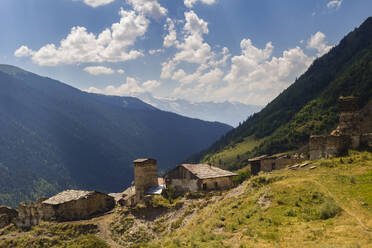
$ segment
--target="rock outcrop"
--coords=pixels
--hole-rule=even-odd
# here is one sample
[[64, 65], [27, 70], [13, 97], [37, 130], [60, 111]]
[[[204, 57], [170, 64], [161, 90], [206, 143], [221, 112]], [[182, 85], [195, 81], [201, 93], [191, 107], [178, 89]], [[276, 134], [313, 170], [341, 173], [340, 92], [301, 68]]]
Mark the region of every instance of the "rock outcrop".
[[17, 218], [18, 214], [19, 213], [15, 210], [9, 207], [5, 206], [0, 206], [0, 228], [2, 228], [10, 224], [13, 220]]

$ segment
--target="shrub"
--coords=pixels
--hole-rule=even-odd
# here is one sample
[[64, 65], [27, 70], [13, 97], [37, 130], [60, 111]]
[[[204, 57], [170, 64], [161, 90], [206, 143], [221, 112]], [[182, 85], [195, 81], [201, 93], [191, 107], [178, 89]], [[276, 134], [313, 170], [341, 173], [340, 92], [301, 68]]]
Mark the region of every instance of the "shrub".
[[235, 176], [233, 179], [233, 184], [236, 185], [240, 184], [246, 180], [251, 177], [251, 173], [250, 169], [246, 169], [241, 171], [238, 173], [238, 176]]
[[321, 205], [320, 212], [320, 219], [324, 220], [335, 217], [335, 216], [339, 214], [342, 210], [334, 201], [335, 200], [328, 199]]

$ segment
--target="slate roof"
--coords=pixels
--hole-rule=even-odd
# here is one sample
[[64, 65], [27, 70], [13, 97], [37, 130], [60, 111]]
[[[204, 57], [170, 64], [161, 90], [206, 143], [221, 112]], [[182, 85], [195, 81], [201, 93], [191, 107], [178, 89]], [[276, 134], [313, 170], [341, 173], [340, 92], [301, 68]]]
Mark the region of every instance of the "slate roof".
[[225, 170], [206, 164], [183, 164], [179, 166], [183, 167], [198, 178], [201, 179], [217, 178], [222, 177], [226, 177], [235, 176], [238, 174]]
[[248, 161], [250, 162], [259, 161], [264, 159], [268, 157], [268, 155], [263, 155], [261, 156], [249, 159]]
[[156, 162], [156, 160], [155, 159], [147, 158], [140, 158], [133, 161], [135, 163], [139, 163], [152, 162]]
[[85, 199], [92, 195], [92, 194], [99, 193], [95, 191], [89, 191], [71, 190], [67, 190], [62, 192], [61, 192], [54, 196], [44, 201], [43, 202], [43, 203], [52, 205], [56, 205], [72, 201], [81, 199]]

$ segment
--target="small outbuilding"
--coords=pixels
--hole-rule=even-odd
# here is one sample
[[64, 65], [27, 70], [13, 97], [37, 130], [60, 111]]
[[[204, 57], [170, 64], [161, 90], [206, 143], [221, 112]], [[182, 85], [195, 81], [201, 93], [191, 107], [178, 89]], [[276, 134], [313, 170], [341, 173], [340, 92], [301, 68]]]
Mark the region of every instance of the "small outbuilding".
[[302, 155], [291, 156], [287, 154], [280, 154], [276, 155], [271, 155], [273, 156], [264, 155], [250, 159], [249, 158], [249, 162], [251, 167], [251, 173], [252, 175], [256, 175], [261, 171], [268, 172], [279, 169], [282, 169], [288, 166], [294, 165], [295, 164], [300, 163], [306, 160], [306, 158]]
[[175, 189], [176, 193], [180, 194], [188, 192], [192, 192], [214, 190], [222, 190], [231, 188], [233, 185], [233, 177], [238, 174], [225, 170], [206, 164], [182, 164], [167, 173], [164, 177], [167, 188], [171, 187], [171, 188]]

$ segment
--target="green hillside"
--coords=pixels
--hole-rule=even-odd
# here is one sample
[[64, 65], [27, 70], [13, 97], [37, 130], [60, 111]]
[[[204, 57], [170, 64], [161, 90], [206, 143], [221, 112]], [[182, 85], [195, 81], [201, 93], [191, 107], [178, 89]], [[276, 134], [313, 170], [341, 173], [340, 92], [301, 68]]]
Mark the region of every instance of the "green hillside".
[[327, 133], [335, 127], [338, 121], [337, 99], [341, 95], [353, 95], [359, 97], [359, 104], [361, 108], [372, 99], [372, 17], [369, 17], [361, 26], [350, 33], [335, 47], [327, 54], [315, 60], [308, 70], [260, 112], [250, 117], [241, 125], [228, 133], [208, 149], [191, 157], [190, 161], [201, 161], [234, 169], [244, 166], [247, 162], [247, 158], [257, 155], [278, 153], [301, 148], [308, 143], [310, 134], [316, 134]]

